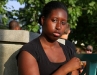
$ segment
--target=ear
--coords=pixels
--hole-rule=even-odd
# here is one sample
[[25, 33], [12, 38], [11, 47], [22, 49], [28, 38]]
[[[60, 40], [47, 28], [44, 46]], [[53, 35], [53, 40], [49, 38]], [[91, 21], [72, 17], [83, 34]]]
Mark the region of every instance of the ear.
[[41, 18], [41, 25], [44, 25], [45, 17], [43, 15]]

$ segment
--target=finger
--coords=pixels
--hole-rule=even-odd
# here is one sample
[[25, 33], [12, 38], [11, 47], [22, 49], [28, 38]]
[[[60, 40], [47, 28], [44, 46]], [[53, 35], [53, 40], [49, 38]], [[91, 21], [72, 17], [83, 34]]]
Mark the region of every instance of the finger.
[[84, 63], [80, 61], [80, 68], [82, 68], [83, 64]]
[[83, 62], [80, 61], [80, 63], [83, 67]]
[[79, 62], [80, 62], [80, 59], [78, 58], [75, 59]]

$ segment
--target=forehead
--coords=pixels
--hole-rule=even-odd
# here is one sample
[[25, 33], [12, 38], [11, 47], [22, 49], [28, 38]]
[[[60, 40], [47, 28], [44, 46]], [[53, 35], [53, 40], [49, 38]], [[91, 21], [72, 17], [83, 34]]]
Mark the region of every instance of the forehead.
[[57, 17], [62, 18], [66, 20], [67, 20], [67, 12], [65, 10], [61, 9], [57, 8], [59, 9], [53, 9], [48, 16], [51, 17]]
[[12, 22], [11, 25], [20, 25], [16, 22]]

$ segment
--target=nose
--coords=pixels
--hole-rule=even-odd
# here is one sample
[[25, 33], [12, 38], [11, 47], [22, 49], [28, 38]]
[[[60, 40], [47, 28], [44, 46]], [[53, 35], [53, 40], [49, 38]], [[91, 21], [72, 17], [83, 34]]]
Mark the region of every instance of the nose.
[[58, 22], [56, 25], [56, 29], [59, 30], [61, 29], [61, 24]]

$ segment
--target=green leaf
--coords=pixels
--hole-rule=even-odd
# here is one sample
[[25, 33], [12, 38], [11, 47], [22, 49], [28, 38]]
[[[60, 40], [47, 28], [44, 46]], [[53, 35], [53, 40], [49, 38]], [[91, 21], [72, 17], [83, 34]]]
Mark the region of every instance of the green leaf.
[[20, 2], [21, 5], [25, 3], [23, 2], [26, 0], [18, 0], [16, 1]]
[[33, 0], [29, 0], [28, 3], [30, 4], [35, 1]]
[[47, 3], [51, 0], [45, 0], [45, 3]]
[[38, 24], [37, 26], [36, 24], [34, 27], [33, 25], [32, 31], [34, 32], [38, 32], [39, 28]]
[[73, 13], [72, 12], [72, 7], [69, 7], [68, 10], [69, 14]]
[[88, 9], [87, 14], [91, 14], [92, 16], [93, 13], [90, 9], [89, 11]]
[[89, 2], [89, 6], [94, 6], [95, 4], [95, 2], [93, 0], [90, 4]]

